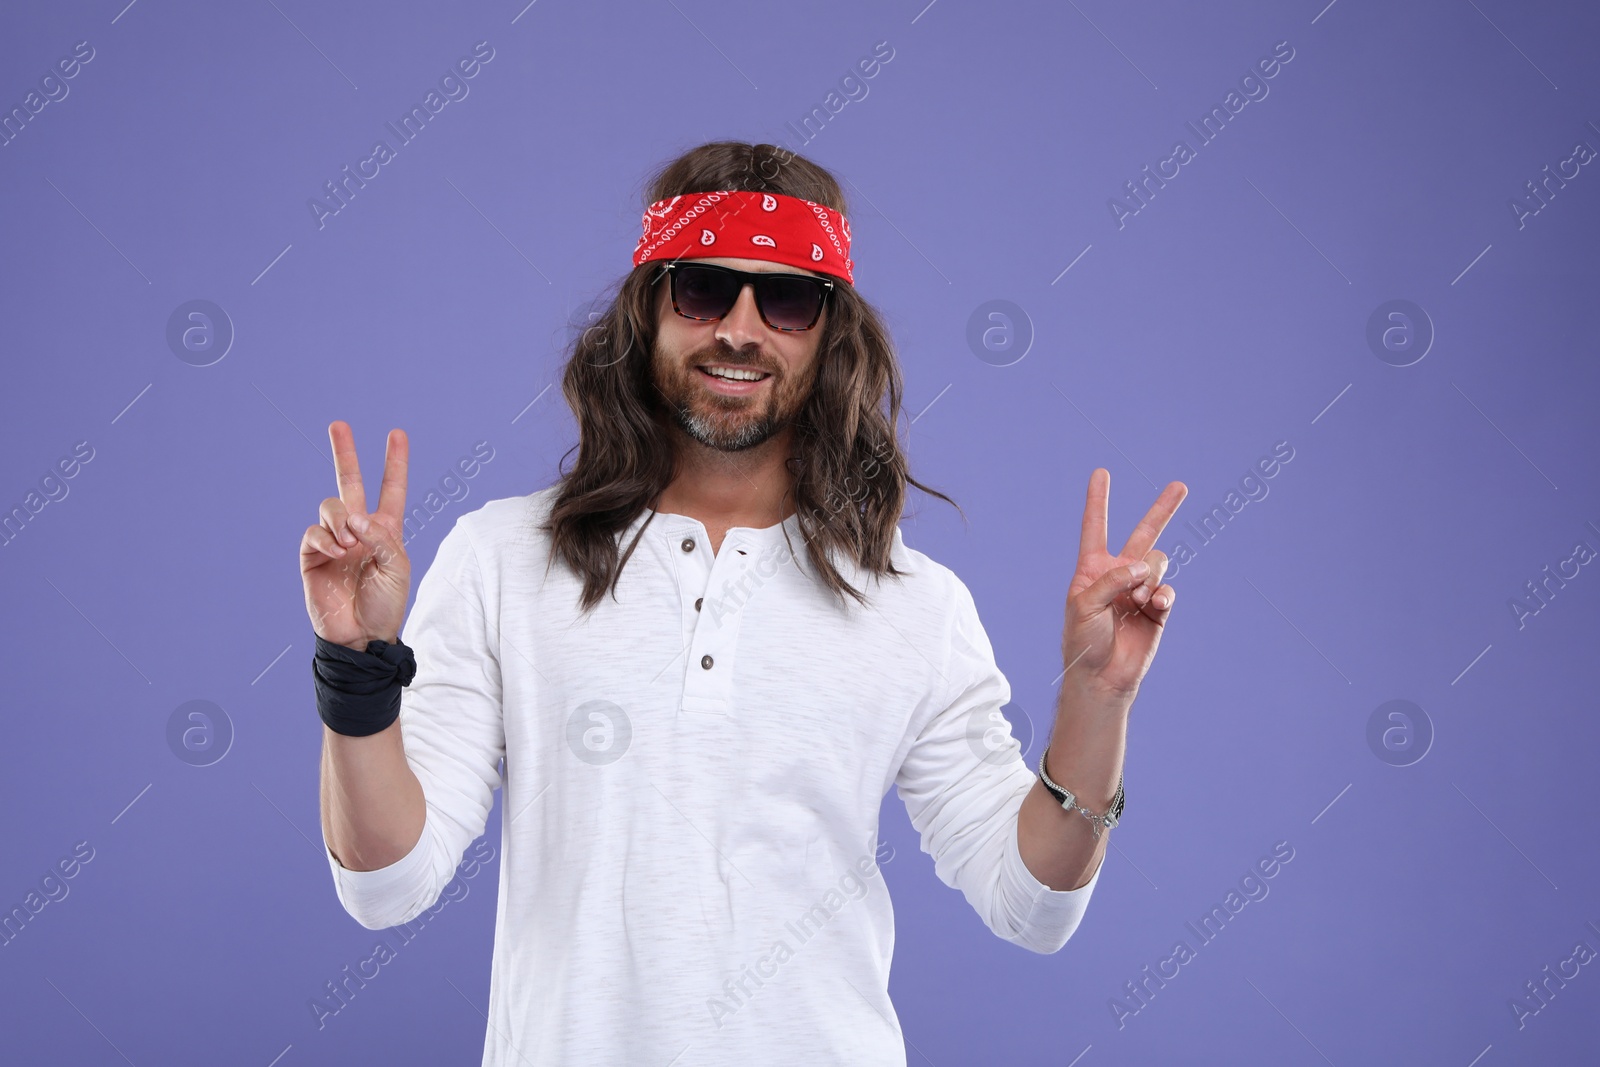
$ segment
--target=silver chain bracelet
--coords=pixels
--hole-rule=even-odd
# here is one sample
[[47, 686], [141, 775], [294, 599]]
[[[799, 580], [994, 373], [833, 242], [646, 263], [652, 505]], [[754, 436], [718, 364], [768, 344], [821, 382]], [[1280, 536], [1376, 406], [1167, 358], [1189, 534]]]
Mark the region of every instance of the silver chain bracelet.
[[1079, 804], [1074, 794], [1051, 780], [1046, 770], [1045, 760], [1049, 744], [1041, 753], [1038, 770], [1044, 785], [1067, 812], [1076, 811], [1091, 821], [1094, 837], [1099, 838], [1103, 830], [1116, 827], [1123, 810], [1124, 796], [1122, 777], [1120, 773], [1117, 790], [1106, 813], [1100, 814], [1093, 812]]

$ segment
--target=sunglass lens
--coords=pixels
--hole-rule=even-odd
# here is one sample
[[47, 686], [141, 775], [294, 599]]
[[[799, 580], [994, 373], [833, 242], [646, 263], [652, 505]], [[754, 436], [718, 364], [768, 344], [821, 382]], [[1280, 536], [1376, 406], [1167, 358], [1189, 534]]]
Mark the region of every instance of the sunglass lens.
[[805, 330], [813, 324], [819, 313], [823, 290], [816, 283], [804, 278], [772, 278], [762, 280], [761, 306], [769, 323], [778, 329]]
[[691, 266], [681, 266], [675, 269], [675, 295], [680, 313], [699, 319], [714, 319], [722, 317], [732, 308], [738, 294], [738, 279], [723, 273]]

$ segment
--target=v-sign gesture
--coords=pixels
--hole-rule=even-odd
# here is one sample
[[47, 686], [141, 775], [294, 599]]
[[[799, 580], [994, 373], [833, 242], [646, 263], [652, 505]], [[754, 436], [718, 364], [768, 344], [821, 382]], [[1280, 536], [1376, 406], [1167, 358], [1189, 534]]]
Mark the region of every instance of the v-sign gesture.
[[1170, 482], [1135, 528], [1117, 556], [1107, 551], [1107, 515], [1110, 475], [1105, 468], [1096, 468], [1091, 474], [1083, 518], [1077, 567], [1069, 586], [1062, 648], [1067, 682], [1116, 701], [1131, 702], [1153, 659], [1174, 601], [1175, 589], [1161, 583], [1169, 557], [1152, 547], [1188, 491], [1183, 482]]
[[329, 428], [339, 494], [321, 501], [319, 524], [310, 526], [303, 535], [300, 557], [307, 607], [315, 632], [328, 641], [364, 651], [370, 640], [396, 641], [409, 596], [410, 568], [402, 541], [408, 460], [408, 439], [398, 428], [389, 433], [377, 511], [369, 513], [351, 428], [343, 421], [334, 421]]

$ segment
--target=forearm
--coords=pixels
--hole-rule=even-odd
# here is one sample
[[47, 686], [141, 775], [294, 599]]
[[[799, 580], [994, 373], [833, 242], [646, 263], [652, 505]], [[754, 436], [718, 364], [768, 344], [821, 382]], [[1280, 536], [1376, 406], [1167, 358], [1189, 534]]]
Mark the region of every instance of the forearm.
[[340, 734], [324, 725], [321, 770], [321, 813], [324, 836], [335, 858], [348, 870], [362, 871], [382, 869], [407, 855], [420, 839], [427, 811], [421, 785], [405, 758], [399, 719], [378, 733], [360, 737]]
[[[1130, 699], [1105, 698], [1063, 682], [1047, 759], [1051, 780], [1073, 792], [1083, 806], [1098, 814], [1105, 814], [1116, 791], [1122, 771]], [[1039, 881], [1055, 891], [1077, 889], [1087, 884], [1104, 858], [1111, 831], [1105, 830], [1096, 838], [1091, 821], [1075, 810], [1066, 812], [1037, 778], [1022, 804], [1018, 820], [1018, 849], [1025, 864]]]

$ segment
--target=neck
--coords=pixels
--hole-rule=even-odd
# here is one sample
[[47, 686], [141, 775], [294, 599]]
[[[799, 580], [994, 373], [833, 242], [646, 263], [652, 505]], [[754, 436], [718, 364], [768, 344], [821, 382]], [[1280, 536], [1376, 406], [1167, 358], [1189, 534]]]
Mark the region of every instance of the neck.
[[793, 478], [784, 463], [791, 453], [792, 430], [787, 428], [756, 447], [728, 454], [708, 447], [680, 432], [673, 478], [653, 506], [655, 511], [691, 516], [709, 527], [744, 527], [760, 529], [781, 523], [793, 514], [791, 494]]

